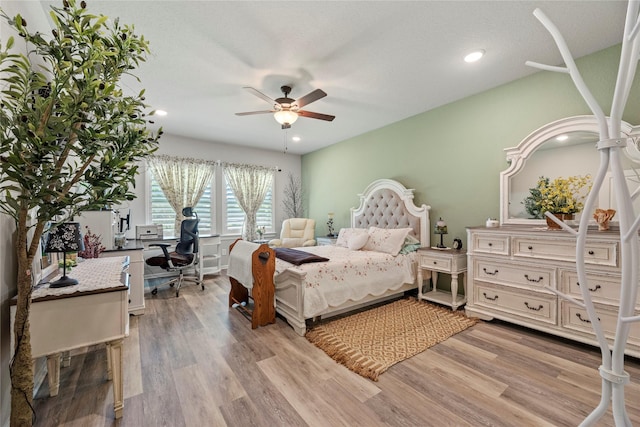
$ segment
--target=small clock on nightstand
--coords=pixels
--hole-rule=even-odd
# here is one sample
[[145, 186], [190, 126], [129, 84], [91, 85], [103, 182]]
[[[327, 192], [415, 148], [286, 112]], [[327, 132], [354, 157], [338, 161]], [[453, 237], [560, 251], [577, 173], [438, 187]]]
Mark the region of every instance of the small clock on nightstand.
[[319, 246], [335, 245], [335, 244], [337, 240], [337, 236], [333, 237], [325, 236], [319, 236], [321, 237], [316, 237], [316, 244]]
[[453, 240], [452, 247], [455, 250], [461, 250], [463, 246], [462, 241], [461, 239], [457, 238]]

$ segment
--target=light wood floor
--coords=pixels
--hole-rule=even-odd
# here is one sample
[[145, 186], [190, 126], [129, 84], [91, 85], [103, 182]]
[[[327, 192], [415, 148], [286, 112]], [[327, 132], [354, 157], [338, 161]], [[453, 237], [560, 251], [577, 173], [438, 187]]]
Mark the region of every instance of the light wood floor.
[[[228, 279], [222, 276], [208, 280], [204, 293], [199, 287], [186, 285], [177, 299], [172, 288], [161, 288], [155, 297], [147, 294], [145, 315], [131, 318], [131, 336], [125, 341], [124, 384], [125, 406], [123, 419], [113, 420], [112, 391], [105, 374], [106, 358], [104, 348], [96, 347], [72, 357], [71, 366], [61, 370], [60, 395], [49, 399], [46, 378], [34, 401], [39, 426], [457, 426], [576, 426], [598, 402], [600, 382], [597, 370], [601, 356], [595, 349], [498, 322], [481, 323], [426, 351], [391, 368], [376, 382], [364, 379], [338, 364], [293, 331], [281, 318], [274, 324], [251, 331], [249, 323], [239, 312], [227, 308]], [[633, 382], [626, 389], [629, 414], [634, 425], [640, 425], [640, 362], [632, 358], [626, 366]], [[598, 426], [614, 426], [610, 413]]]

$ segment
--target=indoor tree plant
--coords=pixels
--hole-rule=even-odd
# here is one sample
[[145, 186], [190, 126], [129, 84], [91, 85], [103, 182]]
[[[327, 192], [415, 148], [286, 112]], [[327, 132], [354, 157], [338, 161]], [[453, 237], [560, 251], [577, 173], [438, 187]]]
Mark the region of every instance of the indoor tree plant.
[[14, 329], [15, 348], [11, 369], [11, 425], [32, 425], [33, 377], [29, 325], [29, 314], [33, 281], [32, 267], [46, 223], [69, 219], [78, 212], [133, 199], [132, 189], [138, 172], [136, 163], [157, 149], [157, 138], [146, 127], [143, 91], [134, 95], [123, 94], [120, 82], [123, 75], [131, 73], [148, 54], [148, 41], [134, 33], [134, 28], [87, 12], [85, 1], [64, 0], [61, 7], [52, 7], [50, 14], [54, 29], [48, 34], [32, 31], [21, 16], [10, 17], [0, 10], [0, 14], [24, 41], [26, 54], [11, 53], [15, 42], [13, 36], [0, 45], [0, 87], [2, 91], [0, 122], [0, 210], [14, 219], [16, 228], [15, 244], [17, 263], [17, 307]]

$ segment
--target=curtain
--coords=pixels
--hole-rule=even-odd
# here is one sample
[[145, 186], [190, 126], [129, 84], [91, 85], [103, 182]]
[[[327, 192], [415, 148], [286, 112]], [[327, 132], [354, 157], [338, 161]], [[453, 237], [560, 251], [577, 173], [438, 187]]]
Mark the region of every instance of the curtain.
[[257, 213], [272, 184], [273, 174], [273, 169], [254, 165], [229, 163], [224, 163], [224, 170], [225, 177], [234, 194], [245, 214], [245, 219], [243, 227], [242, 236], [245, 240], [252, 241], [256, 239], [256, 231]]
[[185, 207], [194, 207], [199, 201], [207, 186], [211, 181], [215, 173], [215, 162], [188, 158], [182, 158], [161, 155], [157, 156], [151, 156], [147, 158], [149, 168], [175, 213], [174, 232], [177, 237], [180, 233], [180, 224], [184, 217], [181, 210]]

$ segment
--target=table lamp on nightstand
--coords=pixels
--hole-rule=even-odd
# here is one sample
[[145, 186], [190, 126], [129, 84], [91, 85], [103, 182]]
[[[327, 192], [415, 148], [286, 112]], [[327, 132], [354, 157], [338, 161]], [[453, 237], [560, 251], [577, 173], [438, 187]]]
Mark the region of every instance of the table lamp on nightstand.
[[443, 236], [444, 234], [448, 234], [446, 222], [440, 217], [438, 221], [436, 223], [434, 230], [434, 234], [439, 234], [440, 236], [440, 243], [436, 244], [436, 248], [443, 249], [447, 247], [443, 244]]
[[49, 284], [49, 288], [56, 288], [69, 286], [78, 284], [77, 280], [66, 276], [66, 252], [76, 252], [85, 250], [82, 237], [80, 233], [80, 223], [74, 222], [60, 224], [54, 229], [50, 231], [46, 245], [45, 252], [49, 253], [54, 252], [63, 252], [63, 276], [59, 279]]

